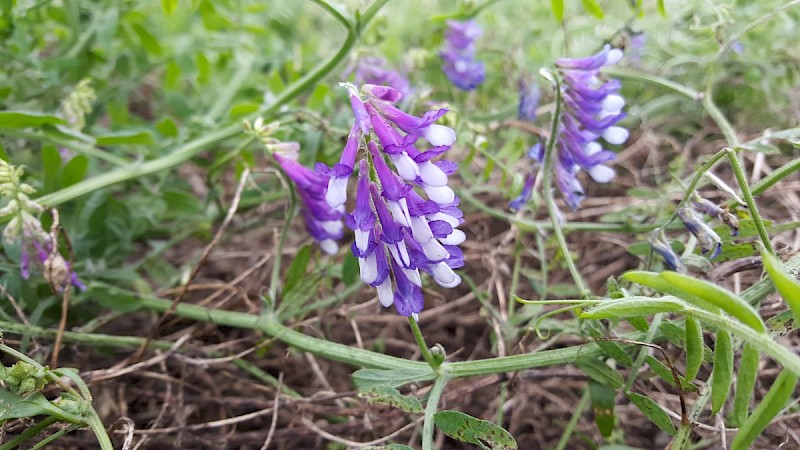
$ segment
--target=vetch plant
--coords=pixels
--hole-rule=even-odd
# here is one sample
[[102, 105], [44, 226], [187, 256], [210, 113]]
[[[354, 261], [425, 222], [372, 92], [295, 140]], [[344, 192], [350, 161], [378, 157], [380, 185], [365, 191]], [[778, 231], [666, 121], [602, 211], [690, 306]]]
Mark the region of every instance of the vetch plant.
[[447, 28], [445, 32], [445, 44], [439, 54], [443, 61], [442, 70], [450, 81], [458, 88], [467, 91], [473, 90], [484, 81], [486, 74], [485, 64], [481, 61], [475, 59], [475, 42], [483, 33], [481, 27], [473, 20], [464, 21], [448, 20], [446, 24]]

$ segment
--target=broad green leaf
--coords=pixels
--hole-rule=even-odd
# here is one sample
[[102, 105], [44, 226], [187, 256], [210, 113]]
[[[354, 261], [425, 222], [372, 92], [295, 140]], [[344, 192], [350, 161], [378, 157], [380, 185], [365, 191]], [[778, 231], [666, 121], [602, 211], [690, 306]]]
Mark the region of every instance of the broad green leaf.
[[139, 23], [131, 23], [131, 27], [138, 37], [143, 48], [149, 53], [157, 56], [162, 54], [162, 49], [158, 40], [152, 33]]
[[358, 260], [351, 252], [347, 252], [342, 265], [342, 281], [348, 286], [353, 284], [357, 282], [359, 278], [359, 265]]
[[653, 400], [648, 397], [632, 392], [628, 393], [628, 397], [631, 401], [646, 417], [663, 431], [672, 436], [676, 435], [676, 430], [668, 414]]
[[732, 382], [733, 368], [733, 352], [730, 334], [724, 330], [719, 330], [717, 333], [714, 351], [714, 360], [712, 372], [711, 392], [712, 408], [712, 414], [718, 413], [723, 406], [728, 396]]
[[146, 145], [152, 144], [154, 141], [152, 134], [146, 131], [121, 131], [97, 136], [95, 137], [97, 146], [122, 145], [141, 144]]
[[234, 118], [237, 117], [246, 116], [257, 112], [261, 105], [257, 103], [251, 102], [246, 102], [242, 103], [238, 103], [232, 106], [229, 112], [230, 117]]
[[703, 362], [704, 349], [703, 334], [702, 328], [700, 322], [693, 318], [685, 317], [685, 343], [686, 361], [685, 378], [690, 381], [695, 379]]
[[[648, 355], [645, 360], [648, 366], [655, 372], [657, 376], [661, 378], [671, 386], [676, 387], [674, 377], [671, 369], [659, 360], [653, 357]], [[685, 392], [695, 392], [699, 389], [691, 383], [688, 383], [684, 377], [678, 374], [678, 380], [681, 385], [681, 389]]]
[[475, 418], [462, 412], [447, 410], [434, 413], [434, 422], [440, 431], [454, 439], [494, 450], [512, 450], [518, 448], [516, 442], [509, 432], [492, 422]]
[[758, 369], [760, 356], [758, 350], [747, 342], [743, 349], [737, 377], [733, 405], [733, 410], [730, 419], [732, 426], [737, 427], [741, 426], [746, 420], [750, 405], [750, 402], [759, 373]]
[[25, 397], [19, 395], [4, 388], [0, 388], [0, 423], [12, 419], [33, 417], [39, 415], [49, 415], [53, 407], [41, 393], [37, 392]]
[[615, 424], [615, 417], [614, 410], [616, 393], [616, 389], [611, 388], [603, 384], [590, 380], [588, 386], [595, 422], [599, 430], [604, 437], [609, 437], [613, 431]]
[[790, 274], [780, 260], [769, 252], [762, 250], [761, 255], [765, 268], [780, 294], [793, 313], [795, 322], [800, 324], [800, 284], [795, 277]]
[[712, 312], [719, 313], [719, 308], [701, 299], [694, 295], [679, 288], [675, 285], [662, 278], [659, 273], [640, 271], [631, 271], [621, 275], [621, 279], [639, 284], [661, 292], [666, 293]]
[[659, 313], [670, 312], [676, 312], [682, 310], [685, 306], [682, 302], [676, 299], [667, 297], [656, 298], [642, 297], [630, 297], [618, 300], [609, 300], [599, 304], [595, 307], [581, 314], [580, 318], [595, 319], [624, 318], [639, 316], [645, 316]]
[[61, 177], [61, 186], [62, 188], [70, 186], [84, 179], [88, 169], [88, 158], [82, 155], [76, 155], [63, 167]]
[[767, 394], [761, 402], [746, 421], [739, 429], [731, 444], [731, 450], [745, 450], [749, 448], [752, 443], [763, 431], [777, 414], [781, 411], [795, 390], [797, 385], [798, 377], [787, 369], [783, 369], [774, 382]]
[[604, 19], [604, 13], [601, 7], [596, 0], [581, 0], [584, 9], [588, 12], [594, 16], [599, 19]]
[[17, 110], [9, 110], [5, 111], [0, 111], [0, 128], [14, 128], [37, 127], [44, 125], [49, 125], [66, 124], [64, 120], [56, 116], [37, 112]]
[[612, 388], [617, 389], [621, 388], [624, 384], [624, 380], [621, 374], [597, 358], [591, 357], [581, 357], [576, 359], [574, 364], [591, 378], [596, 381]]
[[[705, 301], [719, 308], [755, 330], [764, 333], [766, 328], [757, 311], [750, 305], [738, 296], [729, 291], [707, 281], [701, 280], [685, 275], [674, 272], [664, 272], [659, 275], [665, 280], [680, 289]], [[686, 301], [692, 301], [688, 297]]]
[[307, 270], [311, 256], [311, 247], [308, 244], [300, 249], [290, 265], [285, 276], [282, 292], [286, 295], [291, 292], [304, 276]]
[[564, 11], [564, 5], [563, 0], [551, 0], [551, 8], [556, 21], [561, 22], [563, 21]]
[[387, 386], [373, 386], [373, 387], [359, 391], [357, 395], [372, 404], [382, 404], [394, 407], [410, 413], [422, 413], [424, 410], [422, 404], [416, 397], [404, 395], [394, 388]]
[[430, 368], [422, 368], [420, 369], [405, 369], [395, 370], [373, 369], [360, 369], [353, 373], [353, 380], [356, 387], [361, 388], [368, 388], [378, 386], [382, 386], [399, 387], [413, 382], [422, 381], [426, 381], [434, 379], [435, 375]]
[[60, 182], [60, 175], [62, 160], [59, 152], [53, 145], [43, 145], [41, 151], [42, 166], [43, 172], [42, 178], [43, 188], [43, 193], [48, 193], [58, 189]]

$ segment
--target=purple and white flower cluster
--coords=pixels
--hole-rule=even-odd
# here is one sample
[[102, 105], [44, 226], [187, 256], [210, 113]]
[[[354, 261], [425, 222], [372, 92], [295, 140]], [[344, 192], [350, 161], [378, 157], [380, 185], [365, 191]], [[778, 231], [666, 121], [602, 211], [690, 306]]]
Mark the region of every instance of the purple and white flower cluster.
[[484, 63], [475, 59], [475, 42], [482, 34], [482, 29], [474, 20], [464, 21], [447, 20], [447, 29], [445, 33], [445, 44], [439, 54], [443, 61], [442, 69], [449, 80], [457, 87], [466, 91], [473, 90], [485, 80], [485, 67]]
[[384, 59], [376, 56], [366, 56], [358, 59], [354, 69], [354, 80], [357, 85], [369, 84], [389, 86], [397, 90], [406, 98], [412, 92], [408, 78], [400, 71], [389, 67]]
[[602, 183], [609, 182], [615, 175], [615, 171], [604, 164], [615, 159], [615, 153], [604, 148], [601, 137], [606, 143], [616, 145], [622, 144], [628, 139], [628, 130], [615, 124], [627, 115], [622, 111], [626, 101], [619, 95], [620, 81], [613, 79], [607, 79], [599, 72], [603, 67], [616, 64], [622, 57], [622, 51], [606, 45], [603, 50], [596, 54], [585, 58], [561, 58], [555, 62], [564, 79], [562, 88], [564, 107], [560, 120], [557, 138], [557, 159], [554, 165], [556, 183], [567, 205], [574, 210], [578, 209], [585, 195], [583, 188], [577, 178], [577, 174], [582, 170], [586, 170], [595, 181]]
[[[343, 84], [348, 89], [355, 120], [338, 164], [330, 168], [321, 163], [312, 171], [291, 160], [275, 155], [278, 161], [289, 176], [298, 186], [308, 230], [326, 252], [333, 253], [337, 250], [336, 240], [342, 236], [341, 217], [356, 234], [351, 250], [359, 260], [361, 280], [377, 289], [379, 302], [386, 307], [394, 304], [399, 314], [406, 316], [416, 316], [423, 308], [421, 271], [430, 274], [436, 283], [444, 287], [455, 287], [462, 279], [452, 270], [464, 266], [463, 253], [458, 247], [466, 238], [465, 233], [457, 228], [463, 221], [458, 198], [448, 184], [448, 176], [456, 171], [457, 166], [448, 160], [433, 160], [448, 150], [457, 137], [452, 129], [435, 123], [448, 109], [436, 109], [418, 117], [405, 113], [394, 105], [403, 95], [395, 88], [366, 84], [360, 91], [350, 84]], [[359, 170], [355, 207], [350, 214], [344, 214], [348, 181], [354, 171], [357, 155], [364, 146], [367, 150], [358, 162]], [[425, 151], [419, 148], [420, 137], [430, 145]]]

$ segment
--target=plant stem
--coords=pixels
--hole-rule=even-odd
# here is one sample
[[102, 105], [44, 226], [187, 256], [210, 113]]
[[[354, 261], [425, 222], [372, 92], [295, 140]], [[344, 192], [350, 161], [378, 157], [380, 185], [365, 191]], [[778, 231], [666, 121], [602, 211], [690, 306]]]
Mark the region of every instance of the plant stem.
[[441, 375], [436, 378], [429, 394], [425, 410], [422, 437], [422, 450], [433, 450], [434, 430], [434, 415], [437, 411], [439, 401], [446, 385], [449, 380], [449, 377], [445, 375]]
[[781, 166], [768, 175], [757, 182], [751, 187], [751, 191], [752, 195], [759, 195], [765, 192], [769, 188], [784, 178], [797, 171], [800, 170], [800, 158], [792, 160], [788, 163]]
[[[549, 72], [545, 72], [550, 76], [546, 76], [554, 85], [555, 97], [554, 101], [555, 107], [552, 117], [550, 133], [545, 151], [543, 165], [543, 194], [545, 199], [548, 212], [558, 244], [568, 268], [582, 298], [587, 298], [591, 295], [573, 261], [561, 227], [559, 223], [560, 214], [555, 203], [552, 186], [552, 171], [555, 148], [560, 120], [560, 115], [562, 99], [560, 85], [558, 77]], [[546, 73], [542, 71], [543, 75]]]
[[584, 392], [577, 406], [576, 406], [572, 416], [566, 427], [555, 449], [556, 450], [564, 450], [566, 447], [576, 427], [578, 422], [589, 403], [590, 397], [590, 393], [588, 387], [583, 391]]
[[425, 341], [424, 337], [422, 334], [417, 321], [414, 317], [410, 316], [407, 318], [418, 347], [424, 359], [431, 367], [434, 371], [438, 370], [440, 365], [433, 356]]
[[[236, 122], [184, 144], [165, 156], [148, 161], [119, 168], [93, 177], [36, 199], [42, 206], [49, 208], [106, 187], [173, 168], [191, 159], [205, 149], [237, 135], [241, 132], [241, 124]], [[279, 108], [309, 89], [330, 72], [347, 56], [358, 40], [359, 33], [346, 19], [347, 29], [347, 36], [337, 52], [284, 90], [261, 114], [266, 119], [278, 112]], [[377, 0], [372, 3], [361, 17], [359, 25], [362, 29], [388, 0]], [[311, 0], [329, 12], [336, 11], [323, 0]], [[341, 14], [336, 13], [336, 19], [342, 22]]]
[[746, 177], [734, 151], [730, 149], [725, 149], [725, 152], [741, 190], [744, 199], [747, 205], [756, 230], [766, 250], [770, 253], [774, 255], [775, 253], [765, 226], [760, 216], [754, 199], [749, 187]]
[[30, 426], [21, 433], [8, 441], [3, 443], [0, 446], [0, 450], [8, 450], [16, 448], [19, 448], [20, 444], [32, 438], [54, 423], [58, 422], [59, 419], [53, 416], [48, 416], [39, 423]]

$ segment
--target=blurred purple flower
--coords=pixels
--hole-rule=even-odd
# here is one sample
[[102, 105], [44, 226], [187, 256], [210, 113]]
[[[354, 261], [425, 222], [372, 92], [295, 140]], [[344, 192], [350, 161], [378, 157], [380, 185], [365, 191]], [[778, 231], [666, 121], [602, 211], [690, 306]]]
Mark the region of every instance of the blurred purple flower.
[[704, 222], [701, 217], [694, 209], [684, 207], [676, 210], [676, 214], [687, 229], [695, 236], [701, 247], [701, 253], [705, 255], [710, 252], [709, 259], [713, 259], [721, 253], [722, 248], [722, 244], [721, 240], [711, 227]]
[[605, 80], [600, 73], [600, 69], [606, 66], [615, 64], [623, 57], [620, 49], [612, 49], [607, 45], [599, 53], [583, 58], [561, 58], [555, 62], [563, 76], [562, 92], [564, 108], [559, 125], [557, 139], [557, 158], [555, 162], [555, 173], [556, 183], [567, 205], [574, 210], [578, 209], [585, 194], [576, 174], [585, 169], [596, 182], [605, 183], [614, 178], [615, 172], [604, 164], [615, 159], [615, 153], [605, 149], [599, 140], [601, 138], [610, 144], [617, 145], [624, 143], [628, 137], [628, 130], [614, 125], [626, 116], [622, 109], [626, 102], [618, 93], [621, 84], [616, 80]]
[[485, 80], [485, 66], [483, 62], [475, 60], [475, 47], [474, 43], [482, 34], [482, 28], [472, 20], [461, 22], [449, 19], [446, 23], [447, 27], [445, 34], [445, 44], [439, 54], [443, 61], [442, 69], [447, 77], [456, 87], [468, 91], [474, 89]]
[[519, 99], [518, 110], [518, 119], [524, 121], [535, 122], [537, 117], [537, 109], [539, 105], [540, 97], [540, 90], [538, 85], [524, 78], [520, 78], [518, 82]]
[[408, 78], [404, 74], [397, 70], [388, 67], [386, 62], [383, 58], [372, 56], [359, 58], [354, 69], [355, 74], [354, 78], [357, 85], [369, 84], [390, 86], [398, 91], [406, 97], [412, 92]]
[[671, 245], [664, 234], [663, 230], [658, 230], [650, 234], [649, 243], [652, 249], [661, 256], [669, 269], [681, 273], [686, 273], [686, 266], [672, 249]]

